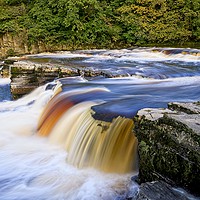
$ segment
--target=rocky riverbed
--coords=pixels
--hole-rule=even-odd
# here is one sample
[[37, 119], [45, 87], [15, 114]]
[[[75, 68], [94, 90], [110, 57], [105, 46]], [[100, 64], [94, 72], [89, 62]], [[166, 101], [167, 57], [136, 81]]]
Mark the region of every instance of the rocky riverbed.
[[83, 76], [87, 78], [95, 77], [99, 76], [108, 77], [114, 77], [111, 73], [106, 73], [100, 70], [94, 71], [92, 71], [88, 68], [73, 67], [69, 66], [56, 65], [48, 64], [49, 63], [41, 64], [37, 63], [28, 61], [15, 61], [14, 58], [10, 60], [8, 60], [4, 63], [1, 64], [1, 76], [4, 78], [10, 77], [11, 81], [11, 92], [12, 94], [14, 99], [16, 99], [32, 91], [38, 87], [59, 78], [69, 77], [76, 76]]

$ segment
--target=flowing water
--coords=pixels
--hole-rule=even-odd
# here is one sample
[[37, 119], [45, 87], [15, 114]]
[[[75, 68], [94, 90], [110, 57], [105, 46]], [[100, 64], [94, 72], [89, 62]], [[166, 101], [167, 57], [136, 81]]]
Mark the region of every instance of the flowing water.
[[88, 68], [95, 71], [101, 70], [116, 76], [116, 78], [105, 78], [100, 76], [88, 79], [82, 76], [60, 79], [52, 83], [53, 88], [45, 86], [40, 87], [30, 94], [16, 101], [10, 101], [9, 84], [8, 80], [1, 79], [0, 95], [1, 99], [0, 108], [0, 186], [0, 199], [4, 200], [51, 199], [85, 199], [89, 200], [98, 199], [116, 199], [123, 198], [128, 190], [137, 191], [137, 184], [130, 181], [131, 177], [137, 173], [137, 141], [132, 130], [134, 125], [132, 119], [139, 109], [146, 107], [166, 107], [168, 102], [174, 101], [185, 102], [200, 101], [200, 61], [199, 50], [193, 49], [161, 49], [139, 48], [137, 49], [111, 50], [98, 50], [50, 53], [27, 56], [31, 61], [55, 64], [80, 68]]

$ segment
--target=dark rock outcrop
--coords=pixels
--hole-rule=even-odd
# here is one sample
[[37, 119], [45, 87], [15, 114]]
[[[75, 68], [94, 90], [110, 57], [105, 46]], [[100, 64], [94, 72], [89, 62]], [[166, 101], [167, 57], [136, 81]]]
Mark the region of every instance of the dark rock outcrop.
[[174, 188], [170, 185], [162, 181], [156, 181], [152, 182], [142, 183], [139, 189], [137, 196], [132, 198], [132, 200], [186, 200], [197, 199], [184, 191], [176, 188]]
[[200, 186], [200, 114], [200, 104], [198, 103], [169, 103], [169, 109], [154, 109], [148, 108], [140, 110], [135, 118], [135, 130], [139, 143], [138, 149], [139, 153], [139, 182], [142, 183], [150, 181], [161, 180], [184, 188], [197, 195], [200, 195], [199, 184]]

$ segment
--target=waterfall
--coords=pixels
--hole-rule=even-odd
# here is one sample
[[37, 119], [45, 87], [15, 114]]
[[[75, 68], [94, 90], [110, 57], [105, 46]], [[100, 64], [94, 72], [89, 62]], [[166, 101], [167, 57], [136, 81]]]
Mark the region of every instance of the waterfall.
[[[61, 62], [63, 67], [63, 78], [65, 74], [65, 70], [72, 66], [87, 72], [102, 73], [99, 77], [90, 77], [86, 80], [82, 77], [66, 77], [38, 88], [31, 93], [15, 101], [11, 101], [9, 89], [10, 79], [0, 79], [0, 86], [0, 165], [0, 199], [7, 200], [25, 199], [32, 200], [56, 200], [60, 199], [75, 200], [97, 200], [130, 199], [129, 194], [137, 194], [139, 186], [133, 181], [131, 177], [138, 174], [137, 165], [137, 140], [132, 131], [134, 124], [131, 118], [142, 108], [165, 108], [168, 102], [188, 102], [199, 101], [200, 85], [199, 50], [185, 49], [184, 53], [169, 53], [150, 48], [138, 48], [134, 49], [112, 50], [99, 50], [60, 52], [27, 56], [34, 59], [39, 58], [48, 58], [50, 65], [56, 66]], [[110, 75], [117, 78], [104, 78], [104, 76]], [[128, 73], [132, 77], [126, 77]]]
[[[124, 174], [108, 173], [95, 169], [96, 166], [90, 164], [86, 169], [86, 160], [83, 162], [87, 153], [82, 151], [83, 146], [90, 147], [79, 140], [80, 132], [79, 134], [77, 125], [83, 118], [83, 124], [79, 127], [79, 131], [83, 130], [87, 127], [88, 123], [97, 123], [98, 121], [93, 119], [91, 106], [100, 102], [82, 101], [74, 98], [72, 102], [72, 96], [76, 94], [82, 95], [82, 99], [86, 97], [88, 92], [100, 91], [105, 89], [84, 90], [81, 94], [81, 90], [74, 91], [70, 90], [64, 94], [60, 87], [55, 87], [54, 91], [51, 89], [54, 83], [50, 86], [46, 85], [38, 88], [28, 95], [15, 101], [8, 101], [0, 102], [0, 156], [1, 160], [0, 165], [0, 179], [1, 185], [0, 189], [1, 199], [13, 200], [20, 199], [38, 199], [40, 200], [45, 199], [54, 200], [61, 199], [74, 200], [79, 199], [100, 200], [104, 199], [111, 200], [125, 196], [130, 187], [135, 187], [134, 192], [138, 188], [137, 184], [130, 182], [130, 177], [138, 172], [133, 172]], [[41, 129], [50, 123], [50, 119], [56, 111], [59, 104], [59, 99], [63, 99], [63, 105], [66, 97], [71, 103], [64, 111], [61, 109], [63, 115], [58, 115], [54, 120], [54, 124], [45, 135], [50, 138], [41, 137], [37, 135], [37, 127], [40, 118], [40, 132], [46, 129]], [[95, 152], [96, 151], [84, 148], [93, 154], [88, 154], [90, 160]], [[102, 122], [101, 126], [109, 126], [109, 122]], [[80, 159], [79, 167], [74, 159]], [[58, 105], [53, 101], [58, 100]], [[67, 150], [67, 144], [71, 151]], [[69, 130], [72, 138], [69, 137]], [[89, 136], [89, 131], [85, 138]], [[118, 164], [126, 161], [122, 160]], [[75, 150], [77, 144], [77, 152]], [[81, 142], [81, 147], [78, 146]]]
[[99, 169], [106, 172], [122, 173], [126, 173], [137, 170], [137, 139], [133, 132], [133, 120], [131, 119], [119, 116], [120, 117], [115, 118], [110, 122], [106, 122], [102, 120], [96, 120], [93, 116], [95, 113], [91, 107], [98, 104], [96, 101], [87, 101], [88, 94], [94, 94], [102, 90], [98, 88], [93, 88], [85, 91], [65, 92], [58, 93], [49, 101], [40, 118], [38, 126], [38, 131], [39, 135], [48, 137], [51, 142], [62, 145], [68, 153], [67, 162], [70, 163], [79, 168], [92, 167]]

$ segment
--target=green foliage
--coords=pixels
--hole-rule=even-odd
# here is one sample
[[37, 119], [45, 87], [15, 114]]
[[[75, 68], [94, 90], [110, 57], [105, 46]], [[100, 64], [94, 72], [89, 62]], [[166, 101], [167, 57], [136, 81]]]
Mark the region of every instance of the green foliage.
[[[194, 38], [193, 26], [192, 22], [194, 22], [196, 18], [195, 17], [199, 11], [195, 12], [187, 2], [186, 0], [178, 0], [174, 1], [168, 0], [137, 0], [136, 4], [129, 5], [125, 5], [119, 8], [118, 11], [122, 17], [120, 18], [123, 24], [126, 24], [127, 29], [123, 34], [129, 41], [133, 38], [139, 43], [149, 43], [154, 42], [158, 43], [175, 42], [183, 42], [188, 41]], [[197, 28], [199, 25], [196, 20]], [[196, 36], [195, 39], [199, 39]]]
[[119, 45], [135, 45], [154, 43], [181, 43], [193, 41], [200, 42], [200, 0], [114, 0], [37, 0], [0, 0], [0, 35], [9, 32], [17, 33], [22, 30], [26, 30], [29, 42], [32, 43], [39, 41], [50, 45], [61, 44], [75, 48], [94, 47], [115, 47]]
[[14, 56], [15, 54], [15, 53], [13, 49], [9, 49], [8, 51], [7, 49], [6, 55], [9, 56]]
[[23, 3], [27, 3], [30, 1], [26, 0], [4, 0], [5, 4], [12, 5], [19, 5]]
[[26, 9], [24, 5], [22, 4], [17, 6], [13, 6], [5, 5], [5, 3], [4, 1], [0, 1], [0, 11], [1, 9], [0, 16], [0, 34], [2, 34], [8, 32], [16, 32], [20, 30], [20, 26], [21, 26], [18, 20], [26, 11]]

